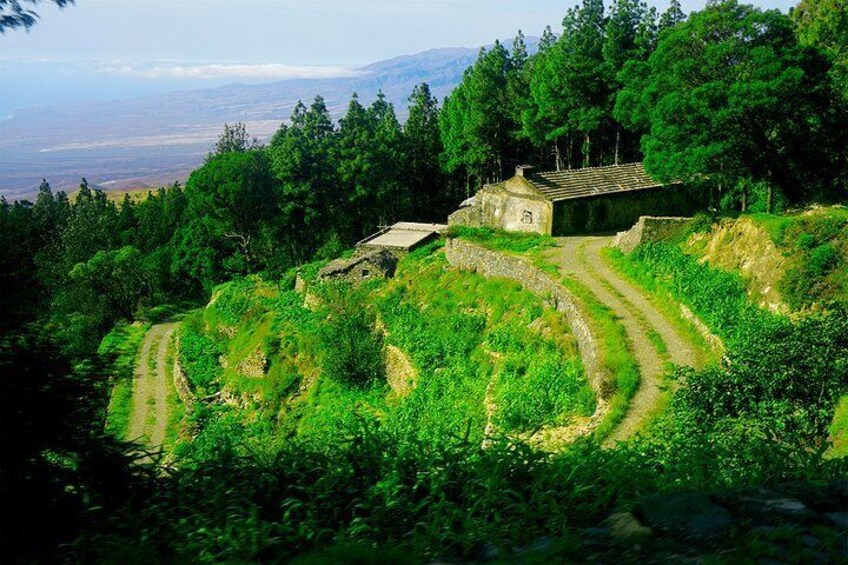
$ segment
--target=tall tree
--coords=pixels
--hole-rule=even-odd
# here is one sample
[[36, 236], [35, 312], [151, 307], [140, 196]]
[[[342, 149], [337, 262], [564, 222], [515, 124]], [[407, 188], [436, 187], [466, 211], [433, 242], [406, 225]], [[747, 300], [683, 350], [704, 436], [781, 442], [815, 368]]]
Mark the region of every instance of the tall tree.
[[219, 155], [227, 153], [241, 153], [261, 147], [258, 139], [249, 135], [243, 122], [238, 122], [231, 125], [225, 122], [223, 131], [216, 144], [213, 155]]
[[455, 199], [448, 189], [447, 180], [442, 171], [439, 159], [444, 149], [439, 128], [440, 112], [437, 101], [426, 82], [415, 87], [409, 99], [408, 118], [404, 127], [405, 163], [405, 175], [410, 192], [411, 212], [418, 218], [424, 220], [435, 220], [444, 217], [444, 213], [456, 205]]
[[798, 38], [801, 43], [821, 49], [827, 53], [833, 62], [832, 74], [836, 88], [848, 101], [848, 3], [841, 0], [802, 0], [790, 13], [796, 25]]
[[321, 232], [333, 232], [332, 220], [341, 207], [337, 204], [338, 176], [335, 162], [337, 135], [324, 99], [318, 95], [308, 109], [303, 103], [298, 103], [292, 114], [289, 125], [285, 125], [276, 133], [268, 150], [273, 172], [279, 182], [277, 204], [279, 215], [280, 239], [292, 263], [298, 264], [308, 259], [321, 239]]
[[445, 102], [441, 126], [447, 167], [450, 172], [463, 168], [478, 180], [478, 187], [488, 180], [498, 181], [503, 178], [510, 155], [513, 151], [519, 127], [514, 120], [515, 112], [511, 106], [507, 84], [514, 67], [510, 54], [499, 41], [491, 50], [482, 49], [475, 64], [467, 70], [461, 83]]
[[819, 55], [798, 45], [789, 18], [776, 10], [762, 11], [730, 0], [713, 4], [684, 23], [663, 33], [657, 49], [648, 61], [646, 75], [627, 86], [625, 99], [640, 100], [630, 107], [646, 114], [634, 117], [632, 121], [650, 124], [650, 132], [642, 139], [646, 168], [661, 180], [705, 181], [723, 192], [740, 187], [739, 200], [743, 210], [749, 205], [748, 187], [762, 186], [766, 210], [774, 206], [774, 189], [780, 189], [788, 198], [800, 198], [802, 188], [830, 186], [835, 175], [833, 155], [845, 146], [845, 130], [837, 124], [845, 117], [828, 92], [827, 67]]
[[523, 125], [526, 134], [538, 143], [549, 143], [553, 148], [557, 169], [572, 167], [575, 144], [580, 142], [579, 152], [583, 157], [583, 165], [587, 166], [593, 162], [592, 138], [606, 122], [609, 112], [609, 92], [605, 77], [603, 52], [605, 16], [602, 0], [584, 0], [583, 4], [568, 11], [563, 22], [563, 34], [555, 44], [540, 54], [530, 82], [531, 106], [523, 115]]

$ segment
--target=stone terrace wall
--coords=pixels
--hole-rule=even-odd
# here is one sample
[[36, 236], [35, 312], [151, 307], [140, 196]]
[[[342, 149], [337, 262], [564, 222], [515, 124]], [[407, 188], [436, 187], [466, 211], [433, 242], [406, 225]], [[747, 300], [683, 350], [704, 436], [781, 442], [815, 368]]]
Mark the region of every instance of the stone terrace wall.
[[618, 233], [612, 245], [625, 253], [630, 253], [642, 243], [660, 241], [677, 235], [691, 218], [642, 216], [630, 230]]
[[519, 282], [528, 290], [539, 296], [552, 307], [566, 316], [577, 343], [579, 353], [588, 379], [600, 400], [604, 398], [608, 377], [599, 364], [596, 339], [572, 295], [563, 286], [547, 273], [520, 258], [492, 251], [478, 245], [457, 238], [449, 238], [446, 243], [445, 251], [447, 260], [452, 266], [477, 272], [488, 277], [494, 276], [507, 278]]

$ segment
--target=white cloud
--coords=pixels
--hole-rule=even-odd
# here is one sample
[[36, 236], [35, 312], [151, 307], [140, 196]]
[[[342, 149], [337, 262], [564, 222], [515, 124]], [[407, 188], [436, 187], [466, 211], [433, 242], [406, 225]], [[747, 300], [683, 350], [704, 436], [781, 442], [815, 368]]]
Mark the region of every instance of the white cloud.
[[148, 66], [142, 66], [127, 64], [113, 65], [102, 67], [101, 72], [108, 74], [156, 79], [162, 78], [212, 80], [219, 79], [260, 79], [264, 80], [341, 78], [356, 76], [362, 72], [350, 68], [338, 66], [301, 66], [276, 63], [248, 64], [229, 63], [199, 64], [156, 64]]

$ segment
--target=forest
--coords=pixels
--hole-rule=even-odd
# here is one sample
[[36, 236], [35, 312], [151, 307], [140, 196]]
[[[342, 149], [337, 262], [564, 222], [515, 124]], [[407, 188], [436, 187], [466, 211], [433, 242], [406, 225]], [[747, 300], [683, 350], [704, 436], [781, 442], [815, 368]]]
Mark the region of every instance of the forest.
[[[561, 27], [544, 29], [537, 51], [530, 53], [523, 34], [483, 50], [449, 98], [439, 101], [422, 83], [411, 94], [405, 123], [382, 95], [367, 103], [354, 94], [343, 117], [335, 122], [321, 97], [299, 104], [266, 144], [252, 138], [242, 123], [226, 124], [218, 143], [186, 182], [116, 201], [84, 180], [75, 194], [55, 193], [45, 179], [33, 201], [0, 202], [0, 405], [2, 406], [2, 553], [15, 561], [287, 561], [303, 554], [317, 561], [360, 555], [362, 562], [477, 558], [482, 543], [518, 546], [531, 536], [556, 538], [556, 556], [582, 561], [589, 550], [568, 540], [643, 494], [688, 488], [714, 491], [797, 480], [826, 482], [846, 475], [846, 458], [825, 459], [827, 429], [840, 396], [848, 393], [848, 333], [839, 277], [847, 265], [839, 239], [847, 236], [848, 220], [837, 214], [813, 226], [799, 245], [808, 267], [786, 283], [792, 309], [811, 314], [795, 321], [750, 306], [739, 283], [696, 264], [672, 245], [642, 248], [622, 267], [636, 280], [660, 273], [670, 295], [700, 312], [728, 345], [729, 364], [674, 373], [685, 383], [653, 435], [610, 450], [583, 441], [552, 457], [504, 436], [484, 451], [459, 416], [425, 438], [401, 417], [381, 427], [366, 419], [347, 418], [344, 429], [319, 430], [302, 441], [274, 441], [280, 431], [233, 424], [234, 415], [210, 409], [197, 415], [197, 444], [179, 451], [163, 472], [160, 459], [140, 457], [138, 447], [106, 430], [115, 359], [100, 353], [101, 342], [113, 329], [136, 321], [156, 322], [203, 307], [230, 283], [222, 311], [243, 323], [238, 299], [272, 285], [273, 307], [256, 298], [262, 312], [310, 333], [316, 315], [292, 306], [295, 273], [338, 257], [380, 227], [397, 221], [439, 222], [484, 184], [508, 178], [519, 164], [549, 170], [639, 162], [659, 181], [688, 183], [709, 194], [710, 203], [693, 234], [724, 217], [774, 216], [813, 205], [844, 204], [848, 200], [848, 10], [840, 0], [803, 0], [788, 15], [731, 0], [713, 0], [702, 11], [684, 14], [677, 0], [661, 13], [640, 0], [586, 0], [566, 13]], [[327, 372], [344, 374], [333, 345], [379, 320], [395, 328], [416, 327], [422, 342], [406, 344], [455, 364], [457, 374], [474, 374], [478, 360], [463, 357], [502, 328], [463, 318], [426, 281], [452, 289], [451, 297], [479, 284], [494, 309], [537, 312], [528, 299], [480, 282], [443, 280], [436, 248], [405, 263], [409, 288], [331, 298], [329, 335], [315, 328], [309, 352]], [[196, 356], [186, 359], [209, 372], [220, 344], [208, 345], [203, 328], [214, 324], [200, 314], [188, 314], [183, 340]], [[552, 418], [517, 405], [506, 421], [524, 432]], [[575, 413], [591, 412], [582, 383], [550, 401], [551, 405], [578, 403]], [[444, 328], [410, 307], [408, 293], [431, 303]], [[816, 281], [835, 280], [821, 305], [810, 302]], [[549, 358], [564, 370], [573, 360]]]

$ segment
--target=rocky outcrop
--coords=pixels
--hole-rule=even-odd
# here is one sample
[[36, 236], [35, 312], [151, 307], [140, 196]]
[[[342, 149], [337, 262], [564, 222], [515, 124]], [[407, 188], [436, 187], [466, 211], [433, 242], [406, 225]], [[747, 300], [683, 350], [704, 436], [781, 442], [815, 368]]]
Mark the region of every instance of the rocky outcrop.
[[728, 271], [740, 273], [744, 280], [750, 297], [763, 308], [779, 313], [786, 313], [790, 310], [779, 293], [780, 282], [786, 274], [790, 259], [775, 244], [767, 231], [750, 218], [725, 220], [713, 226], [712, 232], [693, 234], [687, 242], [687, 250], [700, 257], [700, 261], [708, 263], [712, 267]]
[[629, 253], [643, 243], [665, 240], [680, 234], [686, 224], [692, 218], [642, 216], [630, 230], [618, 233], [611, 245], [625, 253]]

